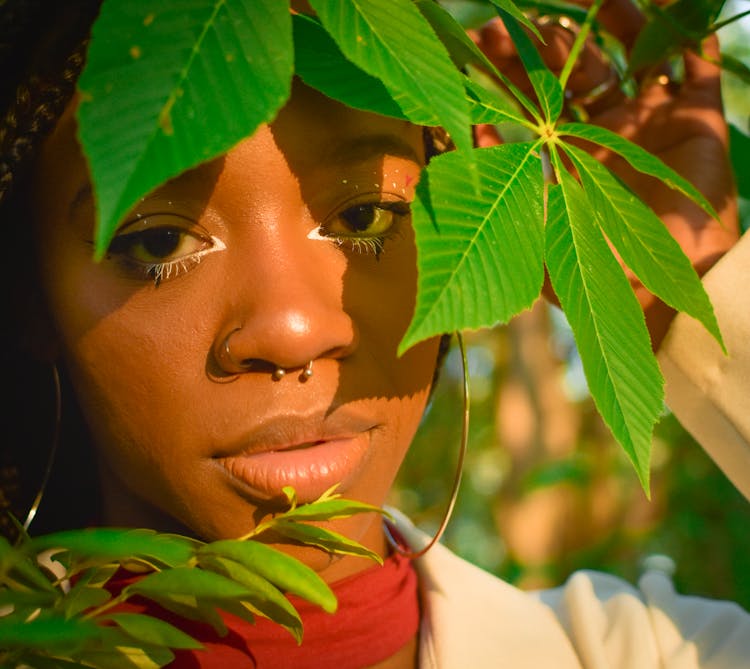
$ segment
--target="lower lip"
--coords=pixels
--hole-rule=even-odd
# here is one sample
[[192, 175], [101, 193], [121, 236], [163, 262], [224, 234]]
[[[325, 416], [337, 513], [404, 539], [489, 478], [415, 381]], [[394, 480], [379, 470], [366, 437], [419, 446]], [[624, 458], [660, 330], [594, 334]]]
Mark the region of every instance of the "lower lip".
[[249, 488], [252, 496], [267, 500], [280, 498], [283, 494], [282, 489], [287, 485], [295, 489], [299, 503], [313, 502], [334, 485], [339, 484], [344, 488], [362, 466], [369, 449], [370, 433], [366, 432], [356, 436], [324, 441], [298, 448], [240, 455], [222, 458], [218, 461], [232, 477]]

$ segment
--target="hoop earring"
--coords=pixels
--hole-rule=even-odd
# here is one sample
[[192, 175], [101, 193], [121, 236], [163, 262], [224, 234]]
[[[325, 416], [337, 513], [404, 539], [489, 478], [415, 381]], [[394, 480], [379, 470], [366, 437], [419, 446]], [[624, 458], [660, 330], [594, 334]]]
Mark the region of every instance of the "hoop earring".
[[441, 538], [449, 522], [455, 506], [461, 481], [468, 442], [470, 406], [469, 399], [469, 390], [466, 352], [461, 332], [455, 332], [461, 356], [462, 370], [463, 409], [462, 414], [462, 431], [456, 470], [449, 500], [441, 522], [437, 531], [424, 547], [417, 551], [412, 551], [404, 548], [394, 537], [387, 520], [382, 521], [386, 538], [392, 549], [401, 555], [409, 559], [419, 558], [429, 551]]
[[55, 420], [52, 444], [47, 461], [41, 484], [34, 500], [28, 512], [22, 527], [27, 532], [37, 513], [50, 477], [59, 443], [62, 404], [61, 399], [61, 387], [59, 373], [56, 363], [52, 363], [52, 374], [55, 397]]

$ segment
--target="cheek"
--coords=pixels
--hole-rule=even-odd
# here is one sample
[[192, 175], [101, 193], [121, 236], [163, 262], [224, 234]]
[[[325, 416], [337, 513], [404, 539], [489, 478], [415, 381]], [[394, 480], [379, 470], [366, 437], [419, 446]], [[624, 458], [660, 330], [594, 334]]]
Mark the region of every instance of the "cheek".
[[[405, 226], [397, 239], [387, 241], [384, 253], [377, 259], [371, 256], [351, 259], [345, 276], [342, 305], [356, 323], [360, 341], [355, 357], [359, 368], [357, 376], [351, 377], [346, 373], [347, 365], [345, 361], [341, 381], [344, 395], [355, 395], [364, 388], [376, 396], [391, 397], [399, 400], [419, 396], [426, 397], [433, 377], [439, 338], [417, 344], [399, 357], [398, 347], [411, 321], [414, 312], [417, 279], [415, 246], [411, 226]], [[362, 356], [372, 362], [371, 368], [361, 363]], [[366, 379], [362, 377], [363, 370], [370, 373]]]
[[[229, 508], [212, 478], [207, 437], [220, 429], [212, 419], [212, 396], [206, 392], [203, 334], [178, 323], [163, 311], [157, 316], [135, 305], [127, 304], [83, 331], [76, 328], [92, 318], [80, 305], [76, 313], [68, 315], [63, 324], [65, 362], [98, 456], [106, 512], [125, 510], [124, 522], [149, 525], [161, 522], [151, 511], [140, 517], [136, 513], [142, 502], [181, 521], [199, 535], [224, 536], [239, 534], [247, 528], [236, 528], [221, 517], [222, 509]], [[123, 522], [123, 517], [115, 515], [117, 523]]]
[[79, 402], [99, 449], [104, 452], [119, 452], [134, 460], [152, 461], [170, 456], [160, 445], [164, 425], [174, 424], [177, 407], [186, 412], [194, 405], [195, 377], [204, 370], [204, 353], [207, 348], [205, 334], [182, 314], [184, 306], [170, 308], [169, 300], [148, 299], [154, 287], [133, 288], [111, 279], [105, 264], [92, 263], [89, 250], [73, 245], [67, 248], [63, 241], [45, 261], [48, 300], [62, 354]]
[[[121, 318], [109, 317], [99, 322], [79, 337], [67, 340], [64, 345], [66, 363], [81, 407], [92, 431], [97, 448], [104, 457], [116, 460], [121, 467], [127, 461], [144, 467], [171, 459], [173, 444], [181, 444], [179, 413], [192, 411], [190, 390], [194, 387], [189, 380], [190, 365], [180, 352], [191, 349], [181, 345], [179, 338], [162, 336], [158, 331], [135, 328]], [[165, 425], [173, 426], [170, 439], [166, 440]], [[72, 336], [73, 329], [62, 329], [67, 338]], [[167, 349], [165, 341], [171, 344]]]
[[[381, 359], [373, 367], [363, 364], [358, 366], [357, 373], [358, 382], [349, 389], [359, 394], [360, 399], [352, 401], [376, 410], [383, 419], [382, 426], [373, 437], [373, 445], [368, 466], [368, 475], [351, 491], [353, 497], [378, 505], [383, 504], [406, 455], [421, 421], [429, 394], [431, 380], [434, 372], [439, 340], [434, 338], [414, 347], [401, 358]], [[345, 370], [341, 377], [339, 392], [348, 393]], [[379, 393], [377, 389], [388, 387], [390, 392], [386, 394]], [[373, 390], [372, 394], [362, 393], [365, 389]]]

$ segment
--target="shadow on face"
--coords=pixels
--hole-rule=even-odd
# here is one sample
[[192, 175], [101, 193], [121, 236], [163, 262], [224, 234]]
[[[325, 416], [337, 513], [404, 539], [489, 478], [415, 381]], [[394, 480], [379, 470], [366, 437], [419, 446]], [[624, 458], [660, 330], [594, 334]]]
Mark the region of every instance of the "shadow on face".
[[[104, 522], [189, 532], [208, 539], [241, 535], [279, 500], [254, 482], [293, 482], [313, 498], [340, 474], [343, 494], [381, 505], [421, 418], [436, 362], [437, 340], [422, 343], [399, 358], [395, 351], [412, 315], [416, 282], [414, 239], [408, 210], [424, 159], [422, 130], [400, 121], [348, 109], [296, 83], [292, 100], [269, 127], [265, 125], [222, 157], [176, 178], [139, 203], [120, 228], [105, 260], [92, 262], [93, 205], [85, 165], [75, 139], [71, 111], [44, 148], [36, 176], [34, 198], [43, 286], [54, 336], [98, 455]], [[382, 551], [382, 535], [372, 518], [343, 521], [340, 530]], [[239, 372], [222, 368], [219, 354], [231, 335], [232, 356], [269, 363], [259, 371], [251, 365]], [[352, 450], [329, 461], [322, 443], [334, 451], [350, 439]], [[290, 371], [278, 383], [268, 374], [270, 364]], [[311, 360], [315, 374], [305, 383], [297, 373]], [[278, 450], [293, 454], [282, 461], [266, 454]]]

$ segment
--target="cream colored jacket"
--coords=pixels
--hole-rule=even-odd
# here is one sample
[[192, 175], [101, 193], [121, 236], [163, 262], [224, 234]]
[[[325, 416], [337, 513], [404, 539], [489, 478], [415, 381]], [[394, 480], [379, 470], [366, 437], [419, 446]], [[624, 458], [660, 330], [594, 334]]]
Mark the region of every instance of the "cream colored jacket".
[[750, 234], [745, 234], [741, 239], [704, 278], [704, 285], [712, 301], [728, 353], [724, 355], [720, 347], [698, 322], [683, 314], [677, 316], [660, 349], [659, 360], [666, 379], [667, 404], [684, 426], [706, 450], [737, 488], [750, 500]]
[[[657, 561], [642, 575], [637, 588], [614, 576], [590, 571], [576, 572], [563, 587], [537, 592], [524, 592], [463, 560], [439, 543], [416, 561], [423, 610], [420, 632], [419, 669], [740, 669], [750, 667], [750, 615], [734, 603], [675, 594], [669, 574], [660, 569]], [[399, 532], [413, 549], [424, 545], [428, 538], [401, 515], [394, 511]]]
[[[560, 588], [533, 593], [521, 591], [466, 562], [439, 544], [417, 561], [423, 609], [420, 637], [420, 669], [750, 669], [750, 615], [733, 603], [679, 595], [673, 590], [669, 565], [653, 560], [636, 587], [608, 574], [578, 571]], [[704, 282], [714, 304], [729, 354], [725, 355], [700, 325], [685, 315], [678, 315], [658, 355], [667, 380], [667, 404], [745, 496], [750, 498], [750, 235], [744, 239], [705, 277]], [[398, 518], [398, 530], [412, 547], [423, 545], [427, 538], [403, 517]]]

